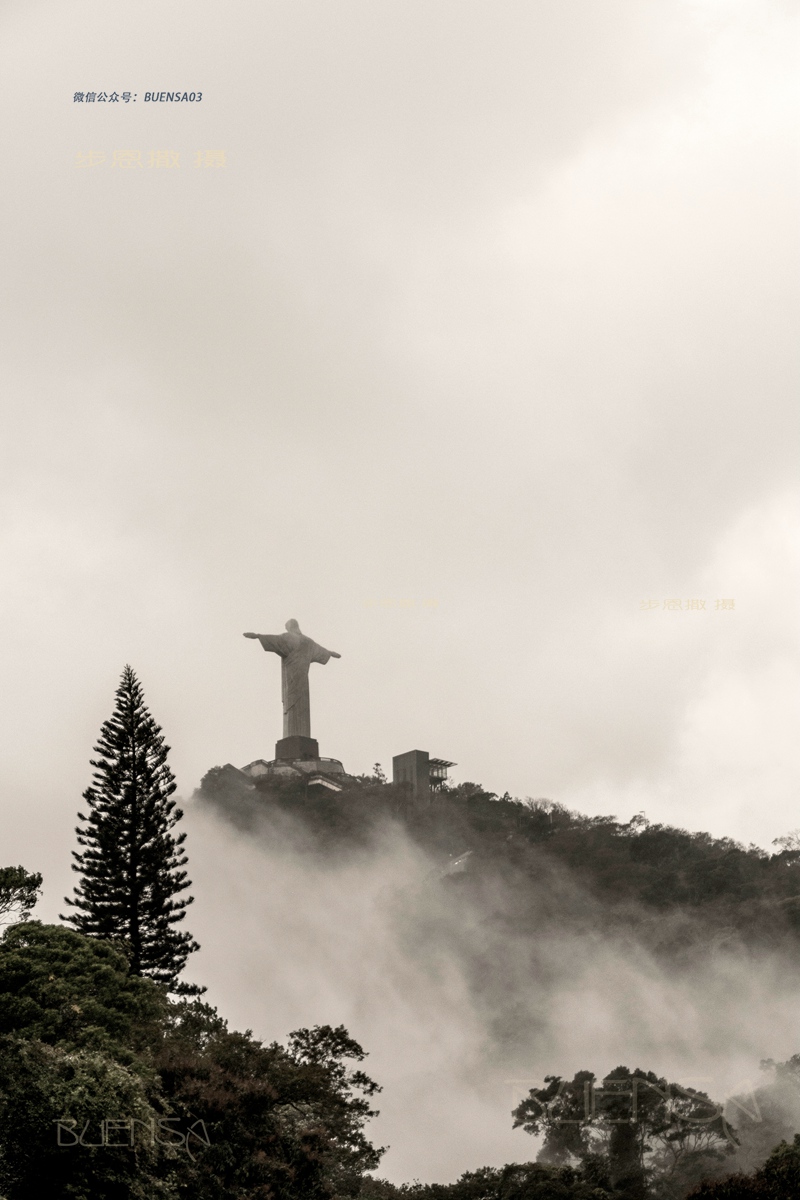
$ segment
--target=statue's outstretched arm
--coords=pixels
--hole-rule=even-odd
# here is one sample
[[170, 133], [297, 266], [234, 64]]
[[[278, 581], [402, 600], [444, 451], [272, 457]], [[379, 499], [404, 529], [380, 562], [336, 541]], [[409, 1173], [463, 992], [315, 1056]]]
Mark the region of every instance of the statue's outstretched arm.
[[253, 633], [244, 633], [245, 637], [259, 640], [265, 651], [271, 651], [279, 654], [284, 657], [287, 652], [284, 635], [265, 635]]
[[325, 664], [331, 657], [339, 659], [341, 655], [335, 651], [331, 651], [315, 643], [312, 650], [311, 661]]

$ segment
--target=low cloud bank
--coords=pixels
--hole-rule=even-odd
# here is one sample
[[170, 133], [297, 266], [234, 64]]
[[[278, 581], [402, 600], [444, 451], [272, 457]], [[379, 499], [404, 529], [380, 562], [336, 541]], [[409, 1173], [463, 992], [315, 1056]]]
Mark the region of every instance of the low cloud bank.
[[[542, 858], [541, 877], [526, 892], [524, 920], [514, 906], [520, 890], [513, 870], [443, 872], [448, 857], [421, 849], [397, 821], [383, 821], [358, 845], [317, 843], [304, 824], [268, 805], [251, 829], [237, 829], [210, 804], [195, 801], [186, 807], [194, 894], [190, 925], [202, 946], [191, 971], [231, 1023], [267, 1040], [283, 1040], [297, 1026], [342, 1022], [370, 1054], [366, 1069], [383, 1087], [372, 1139], [389, 1147], [380, 1173], [393, 1180], [450, 1181], [467, 1169], [535, 1158], [537, 1142], [511, 1125], [511, 1108], [551, 1072], [568, 1077], [583, 1067], [602, 1075], [619, 1064], [648, 1069], [721, 1100], [761, 1083], [760, 1060], [786, 1060], [800, 1049], [800, 963], [783, 949], [746, 949], [738, 940], [716, 935], [690, 955], [656, 956], [642, 913], [631, 913], [630, 923], [609, 922], [607, 912], [568, 874]], [[680, 942], [688, 917], [666, 914], [648, 921], [675, 925], [671, 940]]]

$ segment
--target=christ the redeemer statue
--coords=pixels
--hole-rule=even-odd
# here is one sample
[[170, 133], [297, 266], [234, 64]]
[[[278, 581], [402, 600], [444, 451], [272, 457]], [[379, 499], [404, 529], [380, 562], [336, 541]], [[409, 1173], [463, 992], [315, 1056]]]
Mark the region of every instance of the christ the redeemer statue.
[[302, 633], [296, 620], [292, 619], [285, 624], [286, 633], [278, 635], [265, 635], [245, 632], [244, 637], [259, 640], [265, 651], [276, 652], [282, 659], [283, 738], [310, 738], [310, 709], [308, 676], [310, 664], [314, 662], [325, 664], [332, 658], [341, 658], [339, 654], [324, 648]]

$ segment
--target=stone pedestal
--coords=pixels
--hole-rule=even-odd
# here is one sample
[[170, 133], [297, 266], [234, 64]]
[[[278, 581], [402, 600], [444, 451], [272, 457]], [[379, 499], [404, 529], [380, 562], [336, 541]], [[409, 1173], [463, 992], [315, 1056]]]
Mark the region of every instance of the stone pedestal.
[[276, 743], [275, 754], [276, 760], [281, 761], [319, 759], [319, 748], [317, 740], [307, 736], [299, 735], [294, 735], [281, 739]]

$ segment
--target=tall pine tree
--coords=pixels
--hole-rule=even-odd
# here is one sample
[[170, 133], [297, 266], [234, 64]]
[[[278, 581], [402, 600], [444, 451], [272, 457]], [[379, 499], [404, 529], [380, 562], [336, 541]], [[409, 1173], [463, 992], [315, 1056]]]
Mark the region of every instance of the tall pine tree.
[[171, 798], [176, 786], [167, 761], [168, 750], [161, 730], [145, 704], [141, 686], [131, 666], [125, 666], [117, 693], [115, 711], [103, 725], [93, 761], [93, 783], [83, 794], [89, 812], [79, 814], [78, 841], [83, 850], [73, 852], [73, 868], [83, 876], [73, 899], [65, 901], [77, 911], [64, 919], [85, 935], [116, 940], [126, 946], [132, 973], [148, 977], [180, 994], [196, 994], [205, 989], [177, 981], [190, 953], [200, 948], [189, 933], [176, 929], [193, 897], [176, 898], [191, 885], [183, 868], [188, 860], [182, 848], [187, 834], [172, 832], [183, 814]]

